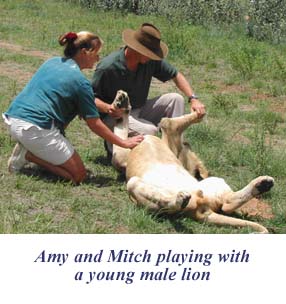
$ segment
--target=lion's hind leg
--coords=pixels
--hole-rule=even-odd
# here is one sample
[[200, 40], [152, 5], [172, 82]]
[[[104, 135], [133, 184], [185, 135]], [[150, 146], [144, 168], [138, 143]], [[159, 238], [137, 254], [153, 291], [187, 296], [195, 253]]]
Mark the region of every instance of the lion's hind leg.
[[149, 184], [145, 182], [140, 178], [135, 176], [128, 181], [127, 186], [127, 190], [133, 200], [139, 205], [147, 207], [150, 211], [156, 211], [173, 212], [178, 211], [184, 209], [188, 205], [191, 195], [190, 193], [181, 191], [180, 192], [176, 192]]
[[195, 211], [192, 216], [192, 217], [201, 222], [213, 224], [220, 226], [244, 227], [248, 227], [259, 233], [268, 233], [268, 230], [263, 226], [257, 223], [250, 221], [236, 218], [220, 214], [217, 213], [212, 210], [210, 206], [211, 205], [209, 199], [205, 200], [202, 200], [200, 203], [199, 200]]
[[260, 176], [250, 182], [247, 186], [240, 190], [239, 191], [227, 193], [223, 198], [224, 200], [222, 207], [222, 211], [226, 213], [231, 213], [240, 207], [251, 199], [263, 193], [267, 192], [272, 188], [274, 184], [274, 180], [272, 177], [266, 176]]
[[228, 225], [234, 227], [248, 227], [259, 233], [268, 233], [268, 230], [263, 226], [257, 223], [250, 221], [236, 218], [215, 213], [216, 212], [209, 212], [211, 213], [207, 214], [205, 218], [201, 218], [200, 221], [202, 221], [218, 225]]

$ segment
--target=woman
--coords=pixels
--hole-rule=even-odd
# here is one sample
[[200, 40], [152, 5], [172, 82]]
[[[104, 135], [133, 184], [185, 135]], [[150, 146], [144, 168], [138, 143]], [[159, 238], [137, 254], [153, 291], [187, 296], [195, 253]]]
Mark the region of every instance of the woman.
[[110, 131], [101, 120], [94, 102], [94, 94], [90, 83], [82, 73], [81, 70], [93, 67], [94, 63], [99, 59], [98, 53], [102, 45], [101, 38], [89, 32], [69, 32], [59, 38], [60, 45], [64, 46], [64, 57], [55, 57], [48, 60], [43, 64], [23, 90], [14, 100], [7, 111], [3, 116], [12, 137], [18, 142], [8, 162], [8, 168], [10, 172], [17, 172], [29, 161], [37, 164], [56, 174], [77, 184], [83, 181], [86, 176], [86, 170], [79, 155], [64, 135], [64, 129], [77, 115], [85, 120], [89, 128], [95, 133], [111, 143], [126, 148], [132, 148], [143, 140], [142, 136], [133, 137], [123, 140]]

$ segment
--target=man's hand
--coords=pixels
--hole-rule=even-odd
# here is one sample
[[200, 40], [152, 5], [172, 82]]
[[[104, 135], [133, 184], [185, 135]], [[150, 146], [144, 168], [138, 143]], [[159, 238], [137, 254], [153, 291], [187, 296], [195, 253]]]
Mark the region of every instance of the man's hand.
[[198, 116], [198, 118], [200, 118], [204, 116], [205, 114], [206, 113], [204, 104], [203, 104], [197, 99], [192, 99], [190, 106], [191, 110], [192, 111], [193, 111], [197, 112]]

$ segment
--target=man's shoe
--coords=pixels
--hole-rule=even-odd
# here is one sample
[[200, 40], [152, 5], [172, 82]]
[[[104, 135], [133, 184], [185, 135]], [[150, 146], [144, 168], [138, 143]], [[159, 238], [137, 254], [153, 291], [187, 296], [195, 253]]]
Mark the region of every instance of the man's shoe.
[[108, 143], [105, 139], [104, 142], [104, 147], [106, 151], [107, 155], [107, 158], [108, 162], [111, 162], [112, 158], [112, 144]]
[[17, 143], [14, 148], [11, 156], [8, 161], [8, 171], [11, 173], [15, 173], [20, 171], [28, 161], [25, 158], [27, 151], [22, 144], [18, 143]]

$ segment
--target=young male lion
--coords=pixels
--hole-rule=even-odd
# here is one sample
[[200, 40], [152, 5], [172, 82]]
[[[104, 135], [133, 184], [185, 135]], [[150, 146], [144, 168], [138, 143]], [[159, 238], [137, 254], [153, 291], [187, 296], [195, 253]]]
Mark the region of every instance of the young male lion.
[[[191, 150], [188, 144], [183, 142], [183, 131], [192, 124], [199, 122], [196, 112], [176, 118], [163, 118], [160, 123], [163, 138], [147, 135], [143, 141], [131, 151], [113, 145], [113, 165], [119, 169], [125, 169], [127, 181], [127, 190], [132, 200], [152, 211], [163, 211], [169, 213], [181, 212], [196, 220], [219, 225], [229, 225], [239, 227], [249, 227], [260, 233], [268, 233], [267, 228], [257, 223], [224, 215], [219, 213], [230, 214], [254, 197], [270, 190], [274, 183], [274, 178], [267, 176], [259, 176], [239, 191], [233, 191], [223, 178], [215, 177], [208, 177], [208, 172], [201, 161]], [[128, 111], [130, 107], [127, 94], [119, 90], [114, 102], [120, 108], [124, 103], [127, 109], [122, 119], [117, 122], [114, 133], [124, 138], [128, 136]]]

